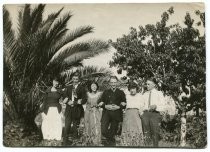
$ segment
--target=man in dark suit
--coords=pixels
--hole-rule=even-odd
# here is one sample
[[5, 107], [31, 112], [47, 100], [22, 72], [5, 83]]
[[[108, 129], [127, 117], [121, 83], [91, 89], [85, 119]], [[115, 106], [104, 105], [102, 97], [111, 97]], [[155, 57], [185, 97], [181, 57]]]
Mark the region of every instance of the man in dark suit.
[[105, 137], [105, 143], [103, 144], [114, 144], [115, 146], [115, 135], [117, 134], [119, 122], [122, 122], [123, 116], [122, 108], [123, 109], [124, 109], [126, 105], [126, 100], [125, 93], [121, 90], [117, 88], [117, 86], [118, 80], [116, 76], [111, 76], [109, 82], [109, 83], [111, 87], [110, 89], [104, 91], [101, 98], [101, 103], [99, 103], [103, 109], [102, 117], [101, 122], [101, 126], [102, 136]]
[[72, 85], [68, 86], [65, 91], [65, 96], [64, 103], [66, 103], [65, 118], [64, 138], [64, 144], [66, 144], [68, 140], [68, 137], [69, 131], [72, 125], [73, 136], [76, 138], [78, 137], [78, 130], [81, 118], [84, 116], [84, 110], [82, 105], [86, 103], [86, 91], [84, 86], [80, 84], [79, 80], [80, 78], [80, 74], [77, 72], [75, 72], [72, 77]]

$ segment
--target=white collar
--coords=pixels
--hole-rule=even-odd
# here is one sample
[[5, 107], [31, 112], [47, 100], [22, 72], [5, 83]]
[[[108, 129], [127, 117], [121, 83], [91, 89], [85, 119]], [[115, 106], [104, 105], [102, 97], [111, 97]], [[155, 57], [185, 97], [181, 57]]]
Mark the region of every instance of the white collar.
[[80, 82], [75, 85], [73, 83], [73, 87], [77, 87], [80, 83]]
[[117, 89], [118, 88], [112, 89], [111, 87], [111, 89], [114, 93]]

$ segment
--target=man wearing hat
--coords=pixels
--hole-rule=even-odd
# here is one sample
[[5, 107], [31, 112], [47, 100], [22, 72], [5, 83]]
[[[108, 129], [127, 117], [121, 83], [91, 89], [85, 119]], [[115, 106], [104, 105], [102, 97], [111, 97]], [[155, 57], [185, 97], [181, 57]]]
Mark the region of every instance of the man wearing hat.
[[166, 102], [165, 104], [165, 99], [162, 92], [157, 90], [155, 87], [156, 85], [156, 80], [153, 78], [149, 79], [148, 79], [146, 83], [147, 90], [148, 91], [143, 94], [144, 108], [144, 112], [141, 117], [142, 118], [143, 130], [145, 138], [145, 142], [146, 146], [149, 146], [152, 139], [153, 147], [158, 147], [159, 138], [161, 119], [163, 114], [164, 116], [165, 112], [165, 108]]

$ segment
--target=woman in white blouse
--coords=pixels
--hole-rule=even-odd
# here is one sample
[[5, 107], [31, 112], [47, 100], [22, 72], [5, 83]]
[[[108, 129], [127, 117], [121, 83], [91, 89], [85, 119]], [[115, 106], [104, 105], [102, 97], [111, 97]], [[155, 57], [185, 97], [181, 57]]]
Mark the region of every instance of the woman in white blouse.
[[136, 83], [130, 83], [128, 87], [129, 92], [126, 94], [126, 98], [127, 102], [125, 114], [123, 121], [122, 127], [123, 145], [128, 146], [142, 146], [144, 145], [143, 138], [142, 124], [140, 116], [141, 113], [143, 112], [144, 102], [142, 102], [142, 95], [139, 93], [137, 93], [138, 87]]

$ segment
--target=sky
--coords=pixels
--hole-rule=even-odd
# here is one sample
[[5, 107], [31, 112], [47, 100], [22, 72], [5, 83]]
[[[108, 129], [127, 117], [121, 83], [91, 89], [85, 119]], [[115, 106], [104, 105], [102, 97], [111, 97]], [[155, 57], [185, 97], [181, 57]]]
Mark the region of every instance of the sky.
[[[73, 15], [66, 27], [72, 30], [80, 26], [86, 25], [90, 25], [94, 27], [94, 33], [86, 35], [79, 39], [74, 42], [83, 41], [90, 39], [100, 39], [106, 41], [110, 39], [115, 40], [123, 35], [128, 33], [130, 27], [138, 28], [139, 25], [154, 24], [161, 19], [161, 14], [172, 6], [174, 7], [174, 14], [170, 18], [168, 24], [178, 23], [182, 26], [185, 24], [183, 23], [186, 12], [189, 12], [194, 19], [196, 20], [200, 19], [193, 13], [197, 10], [204, 11], [204, 7], [203, 3], [164, 3], [160, 4], [132, 3], [122, 4], [118, 3], [118, 4], [63, 4], [48, 4], [45, 9], [44, 18], [46, 18], [48, 14], [57, 11], [61, 8], [64, 7], [62, 14], [64, 14], [70, 11]], [[83, 65], [96, 65], [100, 67], [109, 67], [108, 63], [112, 58], [113, 54], [116, 50], [112, 47], [109, 52], [99, 55], [90, 59], [83, 60]], [[9, 11], [11, 15], [14, 24], [13, 27], [16, 28], [17, 24], [17, 18], [18, 12], [22, 7], [24, 5], [19, 5], [6, 5], [6, 7]], [[204, 29], [200, 29], [201, 33], [204, 34]], [[116, 75], [116, 70], [114, 67], [113, 71]]]

